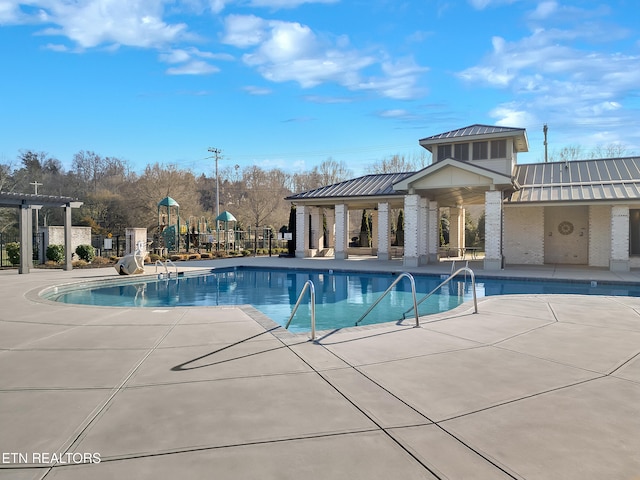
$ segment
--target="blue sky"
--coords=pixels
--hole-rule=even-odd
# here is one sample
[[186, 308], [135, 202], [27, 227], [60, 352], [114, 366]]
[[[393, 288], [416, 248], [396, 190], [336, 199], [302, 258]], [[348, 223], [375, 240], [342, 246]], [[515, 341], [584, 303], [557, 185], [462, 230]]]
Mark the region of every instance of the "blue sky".
[[223, 150], [220, 167], [256, 165], [306, 171], [330, 157], [346, 163], [357, 175], [365, 172], [368, 165], [394, 154], [419, 155], [418, 139], [475, 123], [527, 128], [531, 151], [518, 157], [520, 162], [543, 161], [542, 124], [549, 124], [549, 152], [577, 144], [586, 150], [615, 143], [625, 145], [628, 154], [640, 154], [640, 37], [636, 1], [421, 0], [0, 0], [0, 163], [14, 162], [21, 149], [43, 150], [69, 167], [74, 153], [85, 150], [126, 159], [137, 170], [154, 161], [212, 174], [209, 146]]

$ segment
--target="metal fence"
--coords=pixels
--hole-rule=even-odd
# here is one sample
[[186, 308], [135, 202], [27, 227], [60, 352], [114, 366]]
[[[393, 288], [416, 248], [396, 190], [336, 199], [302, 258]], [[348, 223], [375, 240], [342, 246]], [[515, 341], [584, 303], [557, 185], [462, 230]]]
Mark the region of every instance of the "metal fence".
[[[10, 243], [19, 243], [20, 239], [18, 235], [15, 235], [0, 233], [0, 267], [10, 267], [14, 266], [9, 259], [6, 250], [6, 245]], [[34, 264], [41, 264], [46, 262], [46, 254], [44, 242], [44, 232], [33, 235], [32, 241], [33, 255], [32, 259]]]

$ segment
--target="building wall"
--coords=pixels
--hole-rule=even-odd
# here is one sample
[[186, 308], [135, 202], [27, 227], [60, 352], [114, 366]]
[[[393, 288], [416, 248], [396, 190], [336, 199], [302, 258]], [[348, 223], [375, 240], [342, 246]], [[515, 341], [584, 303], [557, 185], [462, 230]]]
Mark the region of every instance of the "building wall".
[[611, 207], [607, 205], [602, 206], [589, 206], [589, 266], [600, 267], [609, 267], [611, 247], [611, 233], [610, 229], [611, 221]]
[[[64, 226], [49, 226], [47, 227], [40, 227], [40, 230], [45, 232], [44, 245], [44, 251], [46, 255], [46, 250], [49, 245], [65, 245], [64, 230]], [[92, 245], [91, 232], [91, 227], [75, 226], [71, 226], [72, 248], [72, 254], [75, 254], [76, 247], [80, 245]]]
[[523, 264], [542, 265], [544, 262], [544, 207], [536, 207], [504, 208], [504, 255], [506, 264]]

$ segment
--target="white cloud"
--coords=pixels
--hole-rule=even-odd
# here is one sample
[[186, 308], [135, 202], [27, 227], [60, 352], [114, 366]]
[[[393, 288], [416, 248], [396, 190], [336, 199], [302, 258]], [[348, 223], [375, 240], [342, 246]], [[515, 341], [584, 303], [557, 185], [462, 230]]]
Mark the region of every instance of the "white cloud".
[[[288, 22], [273, 20], [265, 20], [255, 16], [230, 15], [225, 22], [226, 30], [222, 40], [226, 43], [241, 48], [256, 47], [242, 56], [244, 63], [255, 68], [265, 78], [274, 82], [296, 81], [302, 88], [311, 88], [323, 83], [330, 82], [338, 84], [351, 90], [363, 90], [374, 91], [384, 96], [401, 99], [411, 98], [418, 94], [418, 90], [415, 86], [418, 80], [419, 74], [426, 70], [416, 65], [412, 59], [404, 59], [395, 63], [378, 59], [369, 54], [364, 54], [350, 47], [347, 36], [335, 37], [332, 42], [329, 38], [318, 36], [309, 26], [294, 22]], [[364, 75], [366, 70], [377, 67], [383, 72], [381, 76]]]
[[526, 111], [518, 108], [520, 107], [514, 103], [509, 103], [498, 106], [490, 112], [490, 116], [496, 119], [495, 124], [499, 126], [518, 127], [524, 127], [538, 123], [534, 115]]
[[220, 72], [219, 68], [208, 63], [201, 59], [214, 60], [212, 59], [225, 60], [233, 59], [228, 55], [224, 54], [222, 55], [205, 52], [193, 47], [183, 49], [173, 49], [159, 54], [159, 60], [165, 63], [174, 65], [183, 64], [179, 66], [175, 66], [167, 69], [167, 73], [171, 75], [203, 75]]
[[217, 67], [209, 64], [203, 61], [195, 60], [191, 60], [185, 64], [167, 69], [166, 73], [170, 75], [202, 75], [216, 73], [221, 70]]
[[486, 9], [484, 8], [495, 6], [514, 3], [519, 0], [468, 0], [469, 4], [470, 4], [475, 8], [479, 10]]
[[225, 23], [225, 32], [221, 42], [240, 48], [244, 48], [260, 44], [263, 41], [266, 34], [265, 29], [268, 25], [268, 22], [254, 15], [234, 15], [226, 16]]
[[536, 20], [543, 20], [548, 18], [554, 14], [558, 11], [558, 3], [555, 1], [543, 1], [537, 5], [536, 9], [530, 14], [530, 18]]
[[0, 3], [0, 23], [8, 19], [22, 23], [48, 24], [53, 25], [42, 30], [40, 34], [65, 36], [73, 41], [81, 48], [92, 48], [100, 45], [111, 44], [149, 48], [165, 45], [185, 36], [187, 28], [183, 23], [171, 24], [165, 23], [162, 18], [165, 0], [35, 0], [28, 3], [34, 12], [30, 14], [20, 11], [18, 2], [5, 0]]
[[312, 3], [335, 3], [340, 0], [250, 0], [250, 5], [256, 7], [281, 8], [295, 8], [303, 4]]
[[264, 95], [268, 95], [272, 93], [273, 93], [271, 89], [263, 87], [253, 86], [249, 85], [251, 86], [247, 86], [243, 87], [243, 90], [252, 95], [260, 96]]

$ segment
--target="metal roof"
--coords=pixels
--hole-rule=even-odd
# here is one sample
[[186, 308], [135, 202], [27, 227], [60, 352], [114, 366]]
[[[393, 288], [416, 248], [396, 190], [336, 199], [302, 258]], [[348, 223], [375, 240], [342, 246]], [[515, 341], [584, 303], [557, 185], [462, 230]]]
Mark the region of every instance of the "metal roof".
[[285, 199], [290, 200], [317, 199], [325, 198], [346, 197], [368, 197], [373, 196], [402, 195], [402, 192], [398, 192], [393, 189], [393, 184], [413, 174], [415, 172], [405, 172], [401, 173], [372, 174], [359, 177], [342, 182], [301, 193], [291, 195]]
[[514, 175], [520, 188], [506, 199], [506, 203], [554, 202], [561, 201], [599, 201], [640, 200], [640, 157], [631, 157], [627, 158], [616, 158], [516, 165]]
[[0, 191], [0, 207], [14, 207], [22, 205], [37, 206], [63, 206], [73, 204], [72, 206], [76, 206], [79, 202], [81, 204], [76, 198], [61, 196], [41, 195]]
[[460, 137], [464, 137], [480, 135], [520, 133], [526, 130], [523, 128], [517, 128], [509, 127], [493, 126], [478, 124], [469, 126], [443, 133], [424, 138], [419, 140], [421, 143], [426, 141], [448, 139], [456, 139]]

